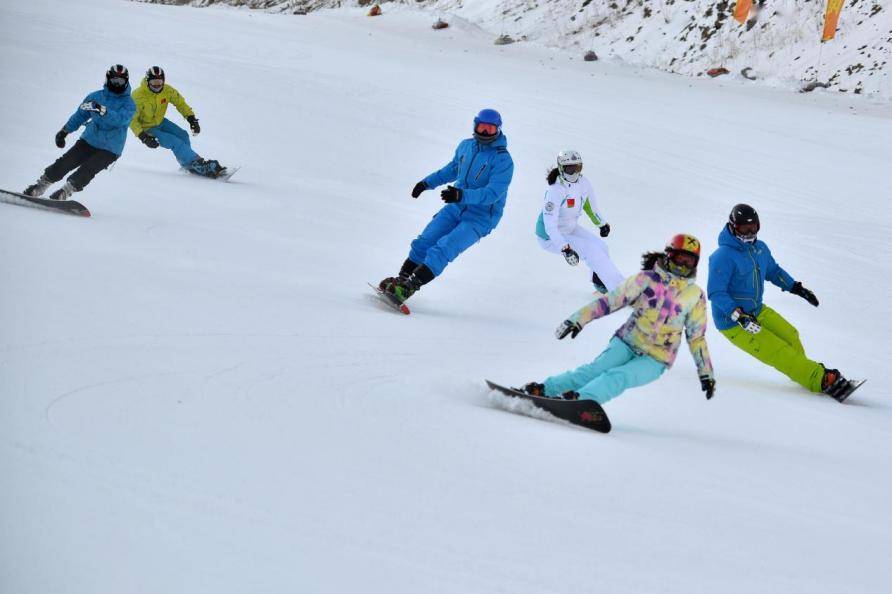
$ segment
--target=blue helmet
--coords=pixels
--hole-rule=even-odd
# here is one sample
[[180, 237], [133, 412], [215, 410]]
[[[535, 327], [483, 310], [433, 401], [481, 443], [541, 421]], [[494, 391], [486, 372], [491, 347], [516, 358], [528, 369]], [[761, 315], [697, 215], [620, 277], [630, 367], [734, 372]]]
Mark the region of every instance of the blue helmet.
[[[502, 119], [498, 111], [488, 108], [480, 111], [474, 119], [473, 133], [475, 138], [480, 142], [485, 143], [491, 142], [498, 137], [501, 131]], [[481, 127], [480, 124], [489, 125]], [[489, 128], [487, 131], [482, 128]], [[494, 125], [495, 129], [491, 129]]]

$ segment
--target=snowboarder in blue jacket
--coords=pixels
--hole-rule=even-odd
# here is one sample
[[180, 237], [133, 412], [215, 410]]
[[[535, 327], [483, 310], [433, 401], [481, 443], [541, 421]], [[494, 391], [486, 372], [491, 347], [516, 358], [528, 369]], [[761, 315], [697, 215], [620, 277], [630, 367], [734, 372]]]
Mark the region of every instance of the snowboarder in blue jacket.
[[807, 357], [797, 329], [777, 312], [763, 302], [765, 280], [785, 291], [800, 297], [816, 308], [820, 303], [813, 292], [797, 281], [776, 262], [767, 244], [756, 237], [761, 228], [759, 216], [754, 208], [746, 204], [737, 204], [733, 208], [719, 236], [719, 246], [709, 259], [708, 297], [711, 303], [714, 323], [719, 331], [737, 347], [762, 362], [773, 367], [812, 392], [829, 394], [841, 402], [855, 389], [841, 373]]
[[103, 88], [87, 95], [74, 113], [55, 137], [57, 147], [64, 148], [67, 135], [86, 125], [85, 131], [74, 145], [56, 161], [48, 167], [36, 182], [25, 189], [24, 194], [38, 198], [54, 183], [58, 182], [69, 172], [76, 169], [64, 185], [48, 197], [54, 200], [66, 200], [75, 192], [79, 192], [101, 171], [107, 168], [119, 158], [125, 144], [128, 127], [135, 113], [135, 105], [130, 95], [129, 72], [124, 66], [117, 64], [110, 67], [106, 73], [106, 82]]
[[378, 284], [380, 289], [396, 297], [399, 302], [404, 302], [422, 286], [440, 275], [449, 263], [492, 231], [501, 219], [513, 173], [513, 162], [507, 148], [507, 140], [502, 131], [502, 118], [495, 109], [482, 109], [473, 120], [473, 137], [464, 140], [459, 144], [451, 161], [442, 168], [417, 183], [411, 191], [411, 197], [417, 198], [426, 190], [450, 183], [440, 194], [445, 205], [412, 243], [410, 252], [397, 277], [387, 277]]

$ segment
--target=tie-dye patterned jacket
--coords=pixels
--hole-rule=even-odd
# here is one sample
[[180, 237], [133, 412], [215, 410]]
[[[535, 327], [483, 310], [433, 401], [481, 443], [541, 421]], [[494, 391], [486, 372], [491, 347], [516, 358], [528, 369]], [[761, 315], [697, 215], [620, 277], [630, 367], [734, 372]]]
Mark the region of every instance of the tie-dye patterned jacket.
[[682, 278], [670, 274], [657, 263], [652, 270], [644, 270], [629, 278], [611, 292], [598, 298], [572, 315], [569, 319], [583, 325], [628, 306], [634, 307], [634, 311], [624, 325], [619, 328], [615, 334], [636, 352], [648, 355], [670, 368], [675, 361], [683, 329], [699, 375], [714, 378], [713, 369], [705, 337], [707, 325], [706, 300], [703, 290], [698, 286], [693, 278]]

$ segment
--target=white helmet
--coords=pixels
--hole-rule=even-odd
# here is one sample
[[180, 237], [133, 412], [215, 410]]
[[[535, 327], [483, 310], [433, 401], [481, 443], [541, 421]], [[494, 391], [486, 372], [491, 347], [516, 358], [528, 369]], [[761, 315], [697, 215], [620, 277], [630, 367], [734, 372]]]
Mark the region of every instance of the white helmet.
[[557, 167], [562, 178], [569, 183], [574, 183], [579, 180], [583, 165], [582, 157], [576, 150], [563, 150], [557, 156]]

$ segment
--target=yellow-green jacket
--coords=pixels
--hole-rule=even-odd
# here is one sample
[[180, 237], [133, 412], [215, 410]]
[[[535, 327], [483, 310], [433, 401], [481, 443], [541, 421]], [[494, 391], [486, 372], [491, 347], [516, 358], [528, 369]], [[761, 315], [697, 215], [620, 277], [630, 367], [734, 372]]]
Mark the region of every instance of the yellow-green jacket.
[[144, 78], [142, 83], [132, 94], [132, 98], [136, 105], [136, 113], [129, 127], [137, 137], [143, 131], [159, 126], [164, 119], [169, 103], [173, 105], [185, 119], [195, 114], [179, 92], [169, 84], [165, 84], [163, 88], [159, 93], [155, 93], [150, 90]]

